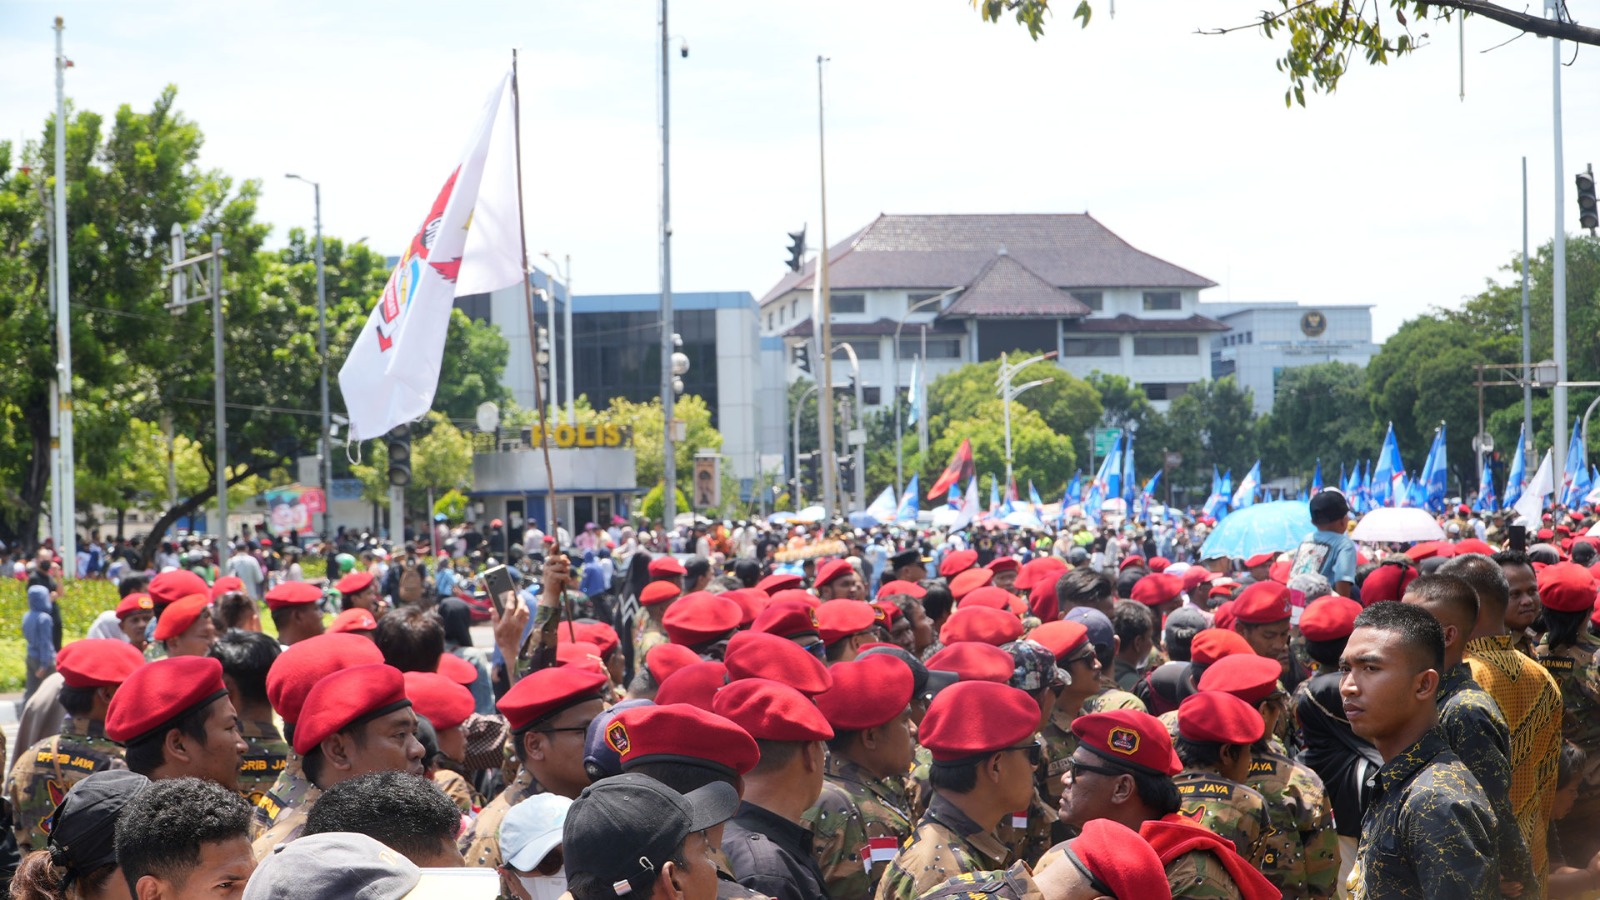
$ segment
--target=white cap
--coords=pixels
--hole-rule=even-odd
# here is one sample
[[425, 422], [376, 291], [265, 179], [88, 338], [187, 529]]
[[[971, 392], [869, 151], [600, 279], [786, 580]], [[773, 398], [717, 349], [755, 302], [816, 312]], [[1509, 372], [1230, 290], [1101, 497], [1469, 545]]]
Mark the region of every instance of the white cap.
[[563, 796], [546, 793], [531, 796], [513, 806], [502, 819], [498, 836], [503, 858], [511, 868], [524, 872], [530, 872], [536, 869], [550, 851], [562, 843], [564, 823], [572, 800]]

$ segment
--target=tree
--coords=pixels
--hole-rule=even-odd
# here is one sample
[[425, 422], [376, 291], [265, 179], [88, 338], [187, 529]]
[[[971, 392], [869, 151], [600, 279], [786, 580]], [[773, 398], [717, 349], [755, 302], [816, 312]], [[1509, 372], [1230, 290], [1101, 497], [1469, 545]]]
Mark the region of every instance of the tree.
[[[1258, 29], [1266, 37], [1284, 40], [1287, 47], [1275, 65], [1291, 82], [1284, 102], [1304, 104], [1304, 91], [1308, 83], [1315, 91], [1332, 93], [1358, 53], [1369, 65], [1380, 65], [1413, 52], [1428, 39], [1427, 23], [1444, 24], [1461, 15], [1479, 15], [1529, 34], [1600, 46], [1600, 28], [1578, 25], [1564, 9], [1561, 17], [1553, 20], [1486, 0], [1376, 0], [1372, 3], [1353, 4], [1347, 0], [1275, 0], [1274, 7], [1261, 12], [1253, 22], [1209, 29], [1204, 33], [1218, 35], [1236, 31]], [[1052, 11], [1051, 0], [972, 0], [985, 21], [997, 21], [1011, 15], [1036, 40], [1043, 34], [1045, 19]], [[1093, 14], [1090, 0], [1078, 0], [1070, 16], [1086, 28]]]
[[[412, 511], [431, 509], [431, 498], [458, 488], [470, 488], [472, 476], [472, 449], [470, 440], [440, 412], [431, 410], [422, 421], [413, 426], [411, 446], [411, 482], [406, 488], [406, 509]], [[370, 444], [371, 452], [368, 461], [351, 465], [351, 473], [362, 482], [362, 500], [373, 503], [386, 503], [389, 492], [387, 443], [376, 439]]]
[[1251, 392], [1242, 389], [1231, 375], [1215, 381], [1202, 381], [1190, 386], [1185, 393], [1172, 401], [1159, 435], [1140, 434], [1138, 440], [1148, 443], [1158, 441], [1164, 446], [1183, 455], [1183, 464], [1167, 474], [1175, 491], [1182, 489], [1191, 500], [1196, 493], [1203, 495], [1209, 488], [1212, 465], [1221, 470], [1231, 469], [1240, 477], [1258, 456]]
[[[596, 415], [596, 420], [621, 425], [631, 430], [636, 462], [636, 485], [659, 484], [664, 476], [664, 416], [659, 397], [640, 404], [617, 396], [605, 410]], [[711, 424], [711, 410], [699, 395], [686, 395], [675, 399], [674, 417], [685, 423], [686, 439], [674, 444], [678, 490], [693, 492], [693, 457], [699, 449], [721, 450], [723, 437]], [[680, 512], [689, 509], [688, 505], [678, 505]]]
[[[1014, 477], [1022, 492], [1030, 480], [1043, 491], [1054, 494], [1063, 489], [1078, 463], [1071, 439], [1052, 430], [1038, 412], [1013, 401], [1011, 411], [1011, 430]], [[934, 461], [933, 471], [924, 473], [923, 490], [956, 450], [963, 439], [971, 439], [976, 473], [980, 476], [1003, 478], [1005, 471], [1005, 437], [1001, 422], [1005, 413], [1000, 399], [996, 398], [976, 408], [971, 418], [952, 422], [944, 428], [930, 430], [929, 460]]]
[[[664, 514], [664, 506], [663, 502], [664, 492], [663, 483], [659, 479], [640, 501], [639, 514], [646, 522], [659, 522]], [[692, 511], [692, 507], [683, 491], [679, 490], [676, 494], [676, 500], [675, 507], [680, 513]]]
[[1373, 456], [1382, 435], [1375, 432], [1364, 372], [1360, 366], [1339, 361], [1286, 369], [1279, 376], [1273, 407], [1258, 423], [1264, 465], [1275, 475], [1297, 474], [1309, 477], [1319, 459], [1323, 462], [1325, 483], [1332, 485], [1341, 463], [1355, 464], [1358, 460]]
[[[1164, 465], [1165, 418], [1153, 406], [1142, 388], [1124, 376], [1094, 371], [1086, 380], [1099, 396], [1103, 411], [1099, 425], [1135, 433], [1135, 459], [1137, 472], [1152, 473]], [[1073, 436], [1082, 456], [1092, 456], [1086, 437], [1079, 444], [1079, 436]]]
[[[1100, 398], [1091, 386], [1049, 361], [1040, 361], [1023, 369], [1014, 376], [1013, 384], [1018, 385], [1037, 380], [1050, 379], [1049, 383], [1039, 385], [1018, 396], [1015, 402], [1038, 413], [1044, 423], [1057, 434], [1072, 437], [1085, 434], [1100, 420], [1102, 413]], [[950, 423], [973, 418], [977, 411], [998, 400], [997, 383], [1000, 361], [996, 360], [965, 365], [934, 380], [929, 390], [930, 435], [948, 429]], [[1025, 359], [1029, 355], [1022, 350], [1007, 354], [1011, 360]]]

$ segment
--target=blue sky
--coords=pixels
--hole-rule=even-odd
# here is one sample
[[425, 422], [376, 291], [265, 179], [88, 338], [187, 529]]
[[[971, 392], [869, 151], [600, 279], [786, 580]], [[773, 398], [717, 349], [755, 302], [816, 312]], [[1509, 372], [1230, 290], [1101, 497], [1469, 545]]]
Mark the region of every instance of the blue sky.
[[[1336, 96], [1310, 98], [1310, 109], [1285, 109], [1274, 44], [1249, 31], [1218, 38], [1194, 30], [1249, 21], [1262, 0], [1121, 0], [1113, 20], [1102, 1], [1087, 31], [1060, 17], [1037, 44], [1016, 26], [983, 24], [967, 0], [812, 0], [806, 3], [679, 1], [671, 9], [671, 32], [689, 41], [690, 58], [672, 57], [675, 289], [765, 291], [782, 275], [786, 232], [817, 221], [816, 55], [828, 55], [829, 229], [835, 241], [884, 212], [1090, 212], [1134, 245], [1220, 282], [1203, 300], [1374, 303], [1377, 338], [1430, 306], [1452, 306], [1481, 287], [1520, 246], [1519, 157], [1529, 156], [1533, 244], [1553, 233], [1549, 43], [1528, 36], [1484, 54], [1514, 33], [1485, 19], [1467, 22], [1466, 100], [1458, 99], [1457, 26], [1434, 25], [1421, 53], [1383, 69], [1357, 64]], [[653, 292], [657, 286], [656, 3], [645, 0], [394, 2], [11, 2], [0, 6], [0, 137], [34, 139], [53, 104], [52, 16], [66, 16], [70, 95], [80, 106], [110, 113], [122, 102], [144, 109], [167, 82], [179, 85], [179, 107], [207, 133], [203, 164], [264, 182], [263, 218], [277, 225], [274, 241], [311, 220], [310, 188], [281, 178], [291, 171], [322, 181], [326, 232], [394, 253], [407, 241], [459, 151], [481, 102], [516, 46], [522, 50], [523, 127], [530, 253], [572, 254], [577, 293]], [[1577, 231], [1571, 174], [1600, 153], [1600, 48], [1585, 48], [1564, 72], [1566, 223]]]

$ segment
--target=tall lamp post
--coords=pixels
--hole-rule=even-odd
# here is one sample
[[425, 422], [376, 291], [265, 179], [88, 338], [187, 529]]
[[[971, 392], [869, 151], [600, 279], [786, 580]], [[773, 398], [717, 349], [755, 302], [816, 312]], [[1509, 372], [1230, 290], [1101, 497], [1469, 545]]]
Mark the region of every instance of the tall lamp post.
[[[864, 409], [863, 402], [863, 386], [858, 356], [850, 342], [841, 342], [833, 348], [833, 353], [844, 352], [850, 361], [854, 386], [854, 408], [851, 428], [846, 432], [847, 446], [854, 446], [853, 456], [855, 472], [855, 504], [858, 509], [865, 509], [864, 466], [864, 449], [865, 437], [862, 425]], [[847, 500], [848, 493], [841, 491]]]
[[897, 497], [903, 492], [904, 485], [903, 470], [903, 434], [902, 415], [898, 397], [900, 356], [899, 349], [902, 329], [909, 317], [922, 308], [940, 303], [948, 297], [964, 289], [963, 285], [911, 304], [898, 320], [894, 334], [891, 397], [895, 412], [896, 472], [895, 492]]
[[317, 287], [318, 335], [318, 350], [320, 369], [319, 383], [321, 410], [321, 426], [318, 444], [320, 488], [324, 499], [322, 531], [324, 540], [331, 539], [333, 532], [331, 521], [331, 458], [330, 435], [331, 426], [326, 321], [325, 265], [323, 237], [320, 214], [320, 183], [291, 173], [284, 176], [288, 179], [296, 180], [312, 185], [314, 193], [315, 259]]
[[1032, 357], [1017, 363], [1009, 363], [1003, 352], [996, 383], [997, 391], [1003, 402], [1006, 469], [1006, 483], [1008, 492], [1012, 481], [1012, 450], [1010, 404], [1017, 396], [1034, 387], [1053, 382], [1053, 378], [1039, 379], [1019, 385], [1013, 385], [1013, 379], [1021, 370], [1035, 363], [1055, 357], [1056, 353], [1052, 352]]

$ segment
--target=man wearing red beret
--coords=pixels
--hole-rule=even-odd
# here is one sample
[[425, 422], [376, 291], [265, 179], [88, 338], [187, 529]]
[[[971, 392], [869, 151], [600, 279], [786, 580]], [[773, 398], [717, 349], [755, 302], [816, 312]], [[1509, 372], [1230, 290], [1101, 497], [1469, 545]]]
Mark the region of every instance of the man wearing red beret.
[[813, 589], [819, 599], [826, 601], [836, 599], [854, 599], [861, 585], [861, 581], [857, 572], [848, 561], [841, 559], [829, 559], [818, 565]]
[[236, 711], [228, 696], [219, 661], [210, 658], [186, 656], [153, 661], [131, 672], [107, 706], [105, 736], [124, 745], [128, 768], [153, 780], [192, 776], [216, 782], [229, 790], [237, 790], [240, 763], [246, 747], [238, 732]]
[[[1536, 658], [1555, 677], [1561, 688], [1564, 703], [1563, 736], [1600, 761], [1600, 639], [1592, 634], [1588, 623], [1595, 610], [1597, 583], [1590, 571], [1571, 562], [1546, 567], [1538, 574], [1535, 604], [1542, 604], [1546, 632], [1536, 648]], [[1571, 813], [1556, 823], [1568, 859], [1593, 858], [1580, 856], [1590, 845], [1600, 841], [1600, 773], [1590, 768], [1579, 787], [1578, 798]], [[1496, 557], [1511, 584], [1515, 600], [1518, 584], [1513, 574], [1514, 563], [1503, 554]], [[1524, 559], [1520, 567], [1532, 574]]]
[[1038, 740], [1039, 706], [1026, 692], [1005, 685], [988, 682], [962, 682], [945, 689], [933, 698], [918, 734], [931, 757], [930, 782], [935, 792], [913, 835], [889, 866], [878, 886], [876, 900], [911, 900], [955, 875], [1005, 867], [1011, 852], [994, 833], [1003, 818], [1027, 807], [1035, 793], [1034, 774], [1043, 754]]
[[1170, 900], [1172, 896], [1163, 867], [1163, 860], [1141, 835], [1113, 820], [1097, 819], [1087, 823], [1078, 837], [1060, 844], [1050, 853], [1051, 861], [1031, 869], [1022, 861], [1003, 871], [969, 873], [952, 878], [921, 896], [921, 900], [1082, 900], [1126, 897], [1153, 900]]
[[[661, 618], [682, 594], [680, 574], [674, 579], [660, 578], [647, 584], [640, 590], [639, 602], [644, 614], [636, 618], [634, 625], [634, 665], [636, 670], [642, 666], [650, 651], [657, 645], [671, 643]], [[652, 567], [661, 560], [652, 561]]]
[[307, 582], [284, 582], [267, 591], [265, 599], [280, 642], [285, 647], [307, 638], [322, 634], [325, 630], [320, 604], [323, 597], [321, 589]]
[[233, 629], [220, 636], [208, 654], [222, 663], [223, 678], [239, 720], [240, 734], [248, 747], [241, 762], [238, 788], [241, 795], [255, 807], [259, 806], [268, 791], [287, 768], [287, 760], [292, 751], [290, 744], [282, 737], [275, 722], [266, 684], [271, 665], [282, 651], [278, 643], [266, 634]]
[[212, 601], [208, 594], [191, 594], [174, 601], [159, 612], [153, 637], [166, 657], [205, 656], [217, 634], [212, 612]]
[[380, 595], [380, 586], [372, 573], [365, 571], [354, 571], [340, 579], [335, 585], [341, 596], [341, 610], [356, 608], [368, 609], [377, 619], [381, 617], [387, 609], [388, 603]]
[[1232, 842], [1254, 866], [1261, 868], [1266, 851], [1264, 838], [1271, 828], [1263, 796], [1243, 783], [1251, 769], [1251, 746], [1265, 735], [1265, 724], [1259, 712], [1245, 702], [1227, 693], [1202, 691], [1184, 699], [1178, 709], [1178, 736], [1173, 745], [1185, 767], [1174, 779], [1180, 795], [1181, 814]]
[[872, 605], [852, 599], [837, 599], [824, 602], [816, 610], [818, 633], [824, 645], [826, 662], [831, 665], [852, 660], [856, 657], [859, 645], [878, 639], [875, 633], [879, 618]]
[[57, 654], [57, 670], [65, 680], [59, 701], [68, 714], [59, 734], [39, 741], [30, 747], [19, 747], [7, 784], [7, 795], [15, 817], [17, 841], [23, 853], [45, 849], [49, 834], [47, 824], [64, 794], [76, 783], [94, 772], [123, 767], [123, 750], [104, 735], [104, 723], [109, 703], [124, 680], [145, 663], [141, 654], [123, 640], [89, 639], [69, 643]]
[[795, 689], [766, 679], [745, 679], [731, 683], [716, 693], [712, 711], [730, 720], [756, 740], [761, 758], [745, 778], [745, 792], [736, 816], [725, 825], [722, 847], [738, 883], [779, 900], [809, 900], [828, 896], [812, 848], [812, 834], [805, 826], [805, 813], [816, 804], [823, 785], [825, 752], [823, 743], [836, 734], [815, 704]]
[[805, 815], [814, 835], [814, 851], [831, 900], [866, 900], [872, 896], [888, 862], [912, 831], [902, 779], [913, 763], [910, 705], [915, 679], [908, 664], [892, 655], [872, 655], [832, 667], [833, 686], [814, 699], [836, 735], [829, 743], [824, 785], [818, 801]]
[[1014, 585], [1017, 580], [1021, 564], [1016, 558], [1009, 556], [1002, 556], [993, 560], [986, 566], [993, 574], [992, 585], [1008, 592], [1015, 593]]

